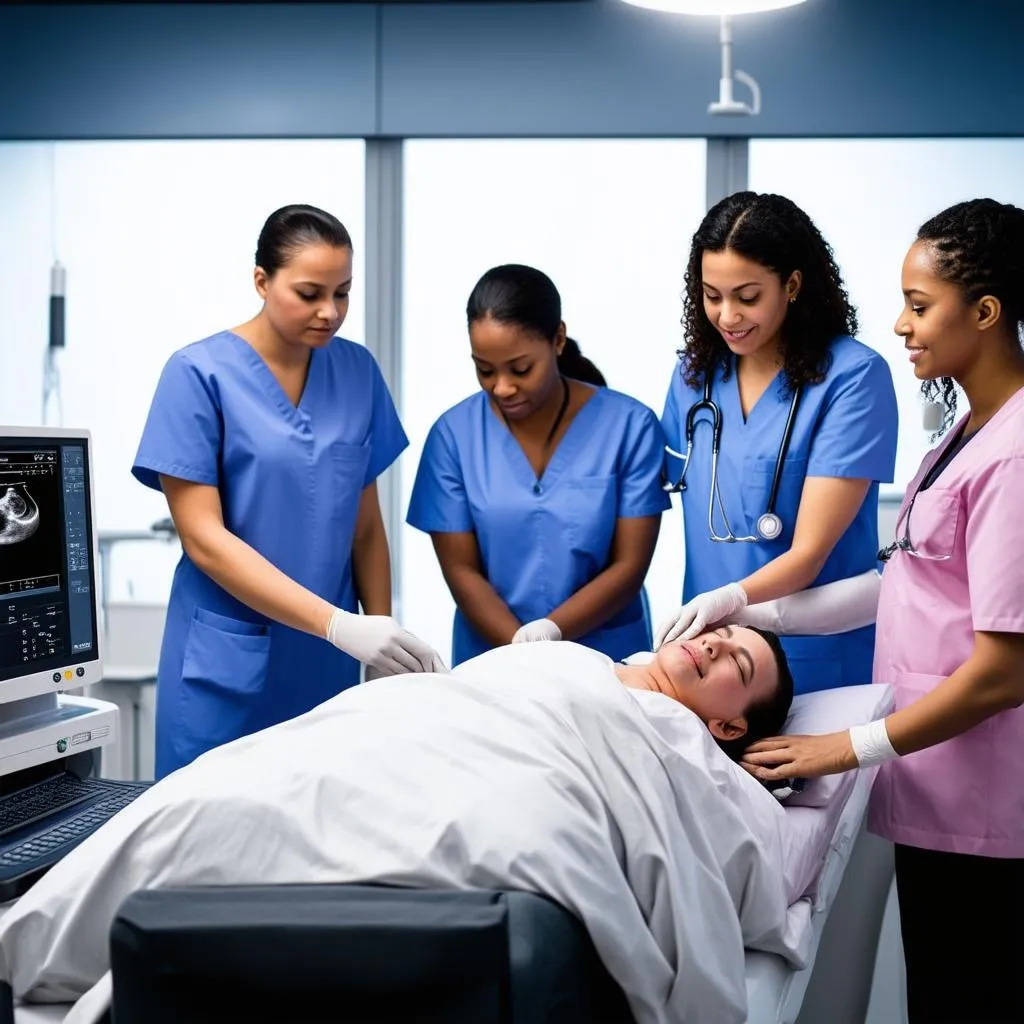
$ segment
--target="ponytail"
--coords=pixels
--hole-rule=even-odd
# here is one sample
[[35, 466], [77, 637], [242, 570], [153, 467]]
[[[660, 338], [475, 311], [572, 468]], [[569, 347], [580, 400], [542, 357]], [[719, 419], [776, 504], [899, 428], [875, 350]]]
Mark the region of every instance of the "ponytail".
[[607, 387], [607, 383], [603, 375], [593, 362], [584, 356], [577, 342], [570, 337], [566, 337], [564, 346], [558, 357], [558, 369], [563, 376], [578, 380], [599, 387]]

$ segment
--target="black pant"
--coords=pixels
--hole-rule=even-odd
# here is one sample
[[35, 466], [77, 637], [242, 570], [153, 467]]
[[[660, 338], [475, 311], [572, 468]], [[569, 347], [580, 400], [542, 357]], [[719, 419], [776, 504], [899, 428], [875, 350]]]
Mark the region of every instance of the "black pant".
[[1024, 1020], [1024, 859], [1001, 859], [933, 851], [896, 844], [895, 851], [896, 876], [907, 977], [909, 1024], [1022, 1024]]

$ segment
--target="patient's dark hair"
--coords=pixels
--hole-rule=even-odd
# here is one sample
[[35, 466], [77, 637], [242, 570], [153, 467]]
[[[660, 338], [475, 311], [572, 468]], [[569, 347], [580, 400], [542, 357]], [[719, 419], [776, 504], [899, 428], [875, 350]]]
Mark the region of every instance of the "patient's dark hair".
[[739, 761], [747, 747], [760, 740], [778, 735], [782, 732], [791, 707], [794, 693], [794, 683], [785, 652], [777, 635], [770, 631], [747, 626], [766, 641], [774, 656], [778, 673], [778, 684], [771, 695], [750, 705], [746, 710], [747, 730], [742, 736], [732, 740], [718, 740], [719, 747], [734, 761]]

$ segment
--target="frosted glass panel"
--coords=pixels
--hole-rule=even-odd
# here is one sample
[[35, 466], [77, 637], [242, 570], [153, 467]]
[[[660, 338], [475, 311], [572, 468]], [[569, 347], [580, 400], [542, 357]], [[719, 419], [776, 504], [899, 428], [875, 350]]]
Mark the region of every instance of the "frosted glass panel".
[[[286, 203], [305, 202], [324, 207], [343, 220], [355, 240], [356, 270], [351, 311], [342, 333], [362, 342], [363, 331], [364, 144], [360, 141], [277, 141], [0, 144], [0, 379], [0, 422], [28, 424], [42, 423], [42, 370], [47, 339], [49, 269], [55, 254], [67, 268], [67, 346], [61, 360], [64, 425], [86, 427], [93, 432], [98, 527], [102, 530], [139, 530], [168, 514], [163, 497], [135, 482], [129, 471], [157, 379], [166, 358], [177, 348], [249, 318], [260, 308], [251, 280], [256, 239], [267, 214]], [[115, 560], [114, 595], [157, 601], [165, 599], [173, 551], [163, 545], [133, 545], [129, 556]]]
[[891, 366], [900, 406], [900, 437], [895, 485], [883, 488], [882, 494], [901, 494], [929, 446], [929, 436], [921, 427], [919, 385], [893, 328], [903, 304], [900, 286], [900, 264], [920, 225], [931, 216], [955, 202], [985, 196], [1024, 207], [1024, 140], [754, 140], [750, 147], [749, 179], [752, 190], [784, 193], [806, 210], [833, 246], [852, 299], [860, 312], [860, 339], [885, 355]]
[[[704, 212], [706, 144], [700, 141], [498, 141], [409, 142], [406, 146], [402, 415], [412, 445], [402, 461], [403, 510], [407, 505], [423, 439], [437, 415], [478, 388], [471, 364], [465, 318], [466, 301], [477, 278], [492, 265], [513, 262], [535, 265], [550, 275], [561, 292], [567, 329], [615, 388], [643, 401], [660, 413], [680, 342], [682, 276], [690, 238]], [[403, 623], [447, 653], [454, 607], [437, 564], [429, 538], [407, 527], [403, 535], [401, 569]], [[660, 542], [647, 583], [656, 618], [680, 599], [682, 575], [681, 521], [678, 506], [664, 517]]]

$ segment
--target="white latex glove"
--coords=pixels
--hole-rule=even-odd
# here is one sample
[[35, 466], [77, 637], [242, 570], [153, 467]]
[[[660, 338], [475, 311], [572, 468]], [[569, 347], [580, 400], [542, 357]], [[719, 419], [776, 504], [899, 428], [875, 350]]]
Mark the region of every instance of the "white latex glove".
[[859, 575], [801, 591], [783, 598], [745, 607], [734, 619], [738, 624], [756, 626], [783, 635], [832, 635], [864, 627], [875, 622], [882, 576], [876, 570], [871, 569]]
[[448, 672], [447, 668], [437, 653], [428, 645], [405, 629], [391, 616], [353, 614], [336, 608], [327, 629], [326, 638], [335, 647], [375, 670], [377, 676], [414, 672]]
[[747, 595], [739, 583], [733, 583], [698, 595], [680, 608], [676, 614], [659, 625], [655, 638], [654, 647], [657, 651], [664, 643], [679, 639], [688, 640], [700, 634], [707, 628], [735, 615], [747, 606]]
[[562, 637], [561, 629], [551, 620], [544, 617], [524, 624], [517, 630], [512, 639], [513, 644], [526, 642], [547, 641], [560, 641]]

